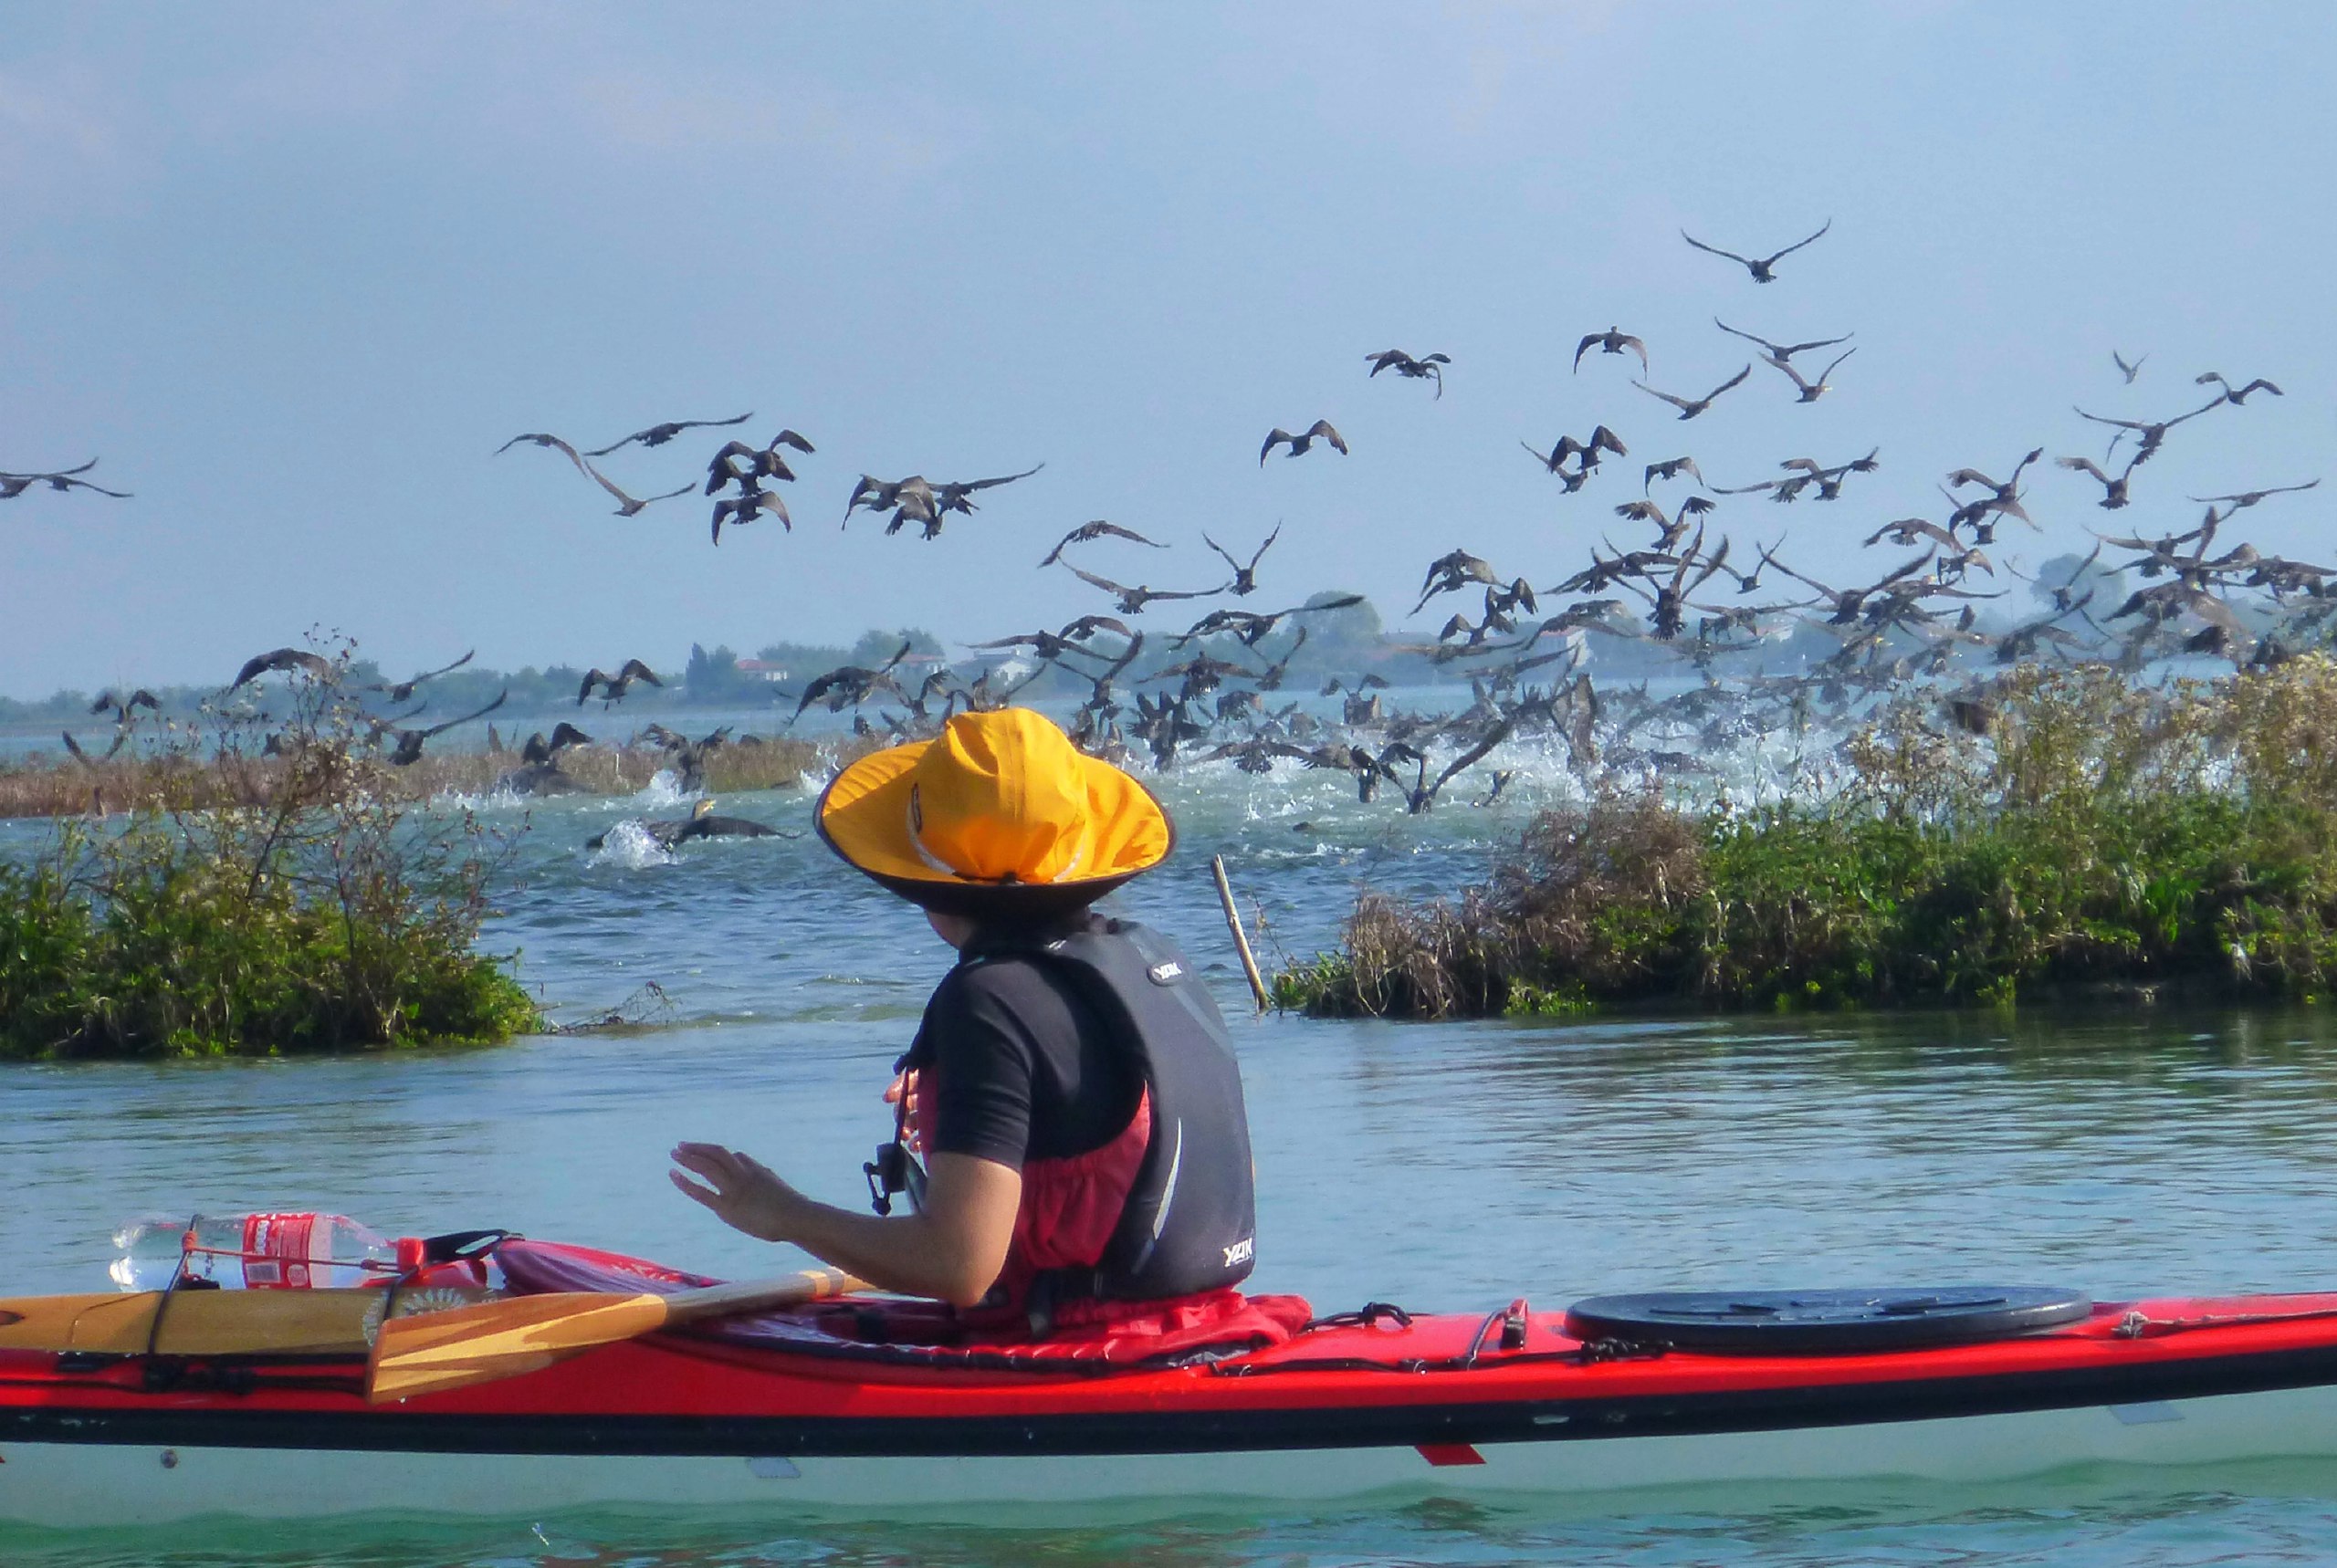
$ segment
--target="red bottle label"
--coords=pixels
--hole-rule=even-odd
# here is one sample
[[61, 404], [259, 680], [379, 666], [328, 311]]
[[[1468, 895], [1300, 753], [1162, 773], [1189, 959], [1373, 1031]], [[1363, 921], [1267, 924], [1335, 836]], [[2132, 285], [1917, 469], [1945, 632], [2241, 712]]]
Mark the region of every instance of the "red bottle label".
[[309, 1263], [315, 1213], [256, 1213], [246, 1218], [243, 1241], [245, 1286], [251, 1289], [307, 1289], [311, 1283]]

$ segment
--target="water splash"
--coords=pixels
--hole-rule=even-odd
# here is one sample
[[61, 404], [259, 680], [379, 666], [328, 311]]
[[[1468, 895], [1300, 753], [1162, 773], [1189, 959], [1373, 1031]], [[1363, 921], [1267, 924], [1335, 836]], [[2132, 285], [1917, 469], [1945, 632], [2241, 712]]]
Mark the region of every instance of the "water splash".
[[540, 803], [539, 799], [524, 796], [515, 789], [499, 784], [486, 790], [445, 789], [434, 795], [429, 803], [435, 809], [452, 811], [465, 810], [478, 813], [526, 810]]
[[686, 804], [697, 799], [702, 791], [684, 789], [680, 775], [671, 769], [659, 769], [633, 799], [632, 804], [646, 810], [667, 810]]
[[652, 835], [642, 821], [629, 818], [613, 824], [603, 837], [601, 847], [589, 855], [588, 865], [613, 865], [632, 871], [677, 863], [677, 857]]

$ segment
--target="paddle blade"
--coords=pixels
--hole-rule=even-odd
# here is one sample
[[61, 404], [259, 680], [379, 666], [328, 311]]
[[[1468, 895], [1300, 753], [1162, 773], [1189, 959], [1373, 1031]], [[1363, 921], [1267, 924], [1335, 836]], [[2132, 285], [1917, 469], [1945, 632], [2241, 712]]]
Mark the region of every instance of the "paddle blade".
[[[0, 1301], [0, 1349], [129, 1355], [301, 1354], [366, 1355], [384, 1308], [393, 1304], [399, 1313], [430, 1312], [479, 1301], [487, 1292], [474, 1289], [435, 1288], [397, 1292], [371, 1289], [180, 1291], [164, 1302], [159, 1292], [88, 1294]], [[159, 1334], [153, 1326], [158, 1309], [163, 1316]]]
[[524, 1296], [451, 1312], [393, 1321], [379, 1334], [368, 1371], [368, 1402], [381, 1403], [539, 1370], [567, 1355], [653, 1332], [667, 1322], [666, 1298], [656, 1294], [622, 1295], [583, 1291]]
[[390, 1322], [379, 1336], [369, 1369], [366, 1397], [376, 1404], [539, 1370], [566, 1356], [690, 1322], [793, 1306], [868, 1289], [863, 1281], [834, 1270], [808, 1270], [784, 1279], [709, 1286], [665, 1295], [578, 1292], [523, 1296]]
[[[119, 1333], [128, 1349], [141, 1349], [157, 1296], [151, 1292], [134, 1296], [113, 1292], [15, 1299], [0, 1302], [0, 1350], [67, 1351], [79, 1349], [110, 1350], [110, 1334]], [[127, 1337], [134, 1331], [135, 1342]]]
[[511, 1377], [549, 1367], [571, 1353], [511, 1353], [473, 1362], [425, 1367], [369, 1367], [366, 1392], [367, 1403], [380, 1405]]

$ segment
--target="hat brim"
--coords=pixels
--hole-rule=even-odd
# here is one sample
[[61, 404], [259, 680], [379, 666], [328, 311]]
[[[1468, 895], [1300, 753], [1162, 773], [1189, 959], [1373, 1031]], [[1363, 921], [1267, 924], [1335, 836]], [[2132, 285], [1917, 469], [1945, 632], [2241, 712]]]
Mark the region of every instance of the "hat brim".
[[814, 810], [814, 828], [832, 852], [887, 890], [927, 909], [976, 918], [1041, 920], [1084, 907], [1164, 861], [1175, 847], [1174, 824], [1151, 791], [1132, 775], [1102, 760], [1074, 753], [1090, 820], [1096, 826], [1096, 874], [1049, 883], [999, 882], [959, 876], [930, 863], [918, 853], [909, 833], [910, 772], [933, 741], [900, 745], [863, 758], [840, 770], [823, 792]]

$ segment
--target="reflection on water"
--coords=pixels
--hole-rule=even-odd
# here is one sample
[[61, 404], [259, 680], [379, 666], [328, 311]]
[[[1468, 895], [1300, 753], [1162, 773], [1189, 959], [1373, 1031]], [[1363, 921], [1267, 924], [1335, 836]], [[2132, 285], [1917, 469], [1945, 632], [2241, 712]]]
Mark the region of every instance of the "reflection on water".
[[[1219, 986], [1244, 1057], [1261, 1175], [1261, 1284], [1336, 1308], [1372, 1298], [1477, 1311], [1525, 1292], [1543, 1307], [1602, 1290], [1997, 1280], [2070, 1284], [2108, 1300], [2149, 1291], [2326, 1287], [2337, 1274], [2337, 1235], [2323, 1156], [2337, 1103], [2337, 1029], [2324, 1013], [2071, 1011], [1418, 1026], [1249, 1018], [1205, 868], [1220, 847], [1284, 944], [1304, 953], [1330, 940], [1359, 880], [1411, 893], [1455, 889], [1532, 804], [1407, 820], [1359, 807], [1343, 781], [1225, 774], [1168, 782], [1186, 847], [1126, 903], [1180, 938]], [[813, 838], [692, 842], [665, 864], [588, 855], [582, 841], [643, 808], [638, 800], [563, 800], [533, 808], [518, 886], [487, 935], [563, 1019], [591, 1017], [656, 980], [676, 1009], [672, 1025], [422, 1055], [338, 1061], [1, 1068], [4, 1293], [94, 1288], [115, 1222], [148, 1209], [330, 1207], [400, 1233], [496, 1225], [630, 1249], [716, 1273], [770, 1272], [785, 1264], [671, 1193], [662, 1152], [683, 1136], [744, 1145], [833, 1201], [859, 1203], [858, 1164], [890, 1124], [876, 1095], [947, 956], [915, 913], [833, 863]], [[0, 1542], [8, 1568], [95, 1564], [1235, 1563], [1724, 1563], [2327, 1560], [2337, 1554], [2325, 1476], [2185, 1478], [2178, 1490], [2117, 1479], [2070, 1495], [1941, 1493], [1914, 1500], [1652, 1499], [1577, 1512], [1419, 1501], [1310, 1515], [1200, 1516], [1163, 1522], [1025, 1519], [972, 1531], [879, 1521], [544, 1521], [540, 1529], [416, 1521]], [[809, 799], [781, 792], [725, 799], [724, 810], [800, 830]]]
[[1943, 1489], [1918, 1495], [1851, 1495], [1781, 1506], [1744, 1499], [1644, 1498], [1637, 1511], [1616, 1512], [1425, 1500], [1315, 1513], [1203, 1514], [1179, 1520], [942, 1526], [842, 1519], [701, 1521], [686, 1527], [634, 1518], [447, 1524], [406, 1517], [341, 1521], [281, 1541], [241, 1524], [198, 1525], [158, 1533], [1, 1537], [11, 1568], [1486, 1568], [1514, 1563], [1705, 1565], [1956, 1564], [1970, 1568], [2044, 1563], [2093, 1565], [2325, 1563], [2337, 1556], [2337, 1524], [2325, 1479], [2268, 1470], [2228, 1478], [2234, 1485], [2160, 1487], [2081, 1477], [2029, 1485], [2007, 1500]]

